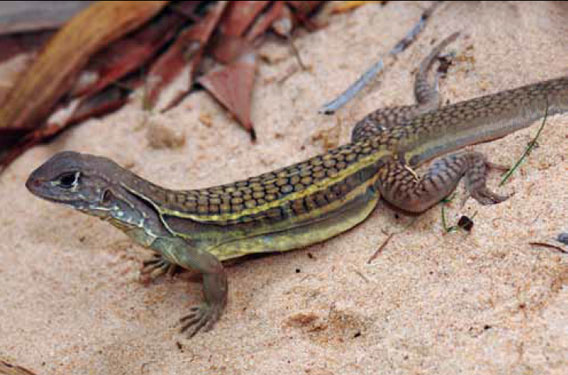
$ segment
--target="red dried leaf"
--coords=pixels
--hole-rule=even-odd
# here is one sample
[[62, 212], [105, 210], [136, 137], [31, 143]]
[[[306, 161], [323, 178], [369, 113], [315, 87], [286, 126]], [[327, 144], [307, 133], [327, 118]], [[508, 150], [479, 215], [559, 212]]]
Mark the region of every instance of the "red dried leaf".
[[293, 7], [296, 12], [303, 15], [303, 16], [307, 16], [313, 11], [321, 4], [324, 2], [322, 1], [286, 1], [289, 5]]
[[161, 111], [165, 110], [176, 104], [191, 88], [194, 72], [199, 64], [204, 49], [212, 33], [219, 21], [227, 4], [226, 2], [219, 2], [207, 14], [203, 20], [183, 31], [169, 49], [157, 59], [150, 69], [146, 89], [145, 103], [148, 107], [157, 109]]
[[232, 2], [225, 13], [219, 25], [220, 34], [215, 40], [211, 53], [216, 60], [224, 64], [228, 64], [232, 62], [242, 55], [250, 50], [250, 44], [248, 40], [243, 37], [245, 32], [254, 22], [259, 13], [269, 5], [271, 1], [240, 1], [238, 2]]
[[246, 35], [246, 39], [251, 42], [266, 32], [270, 27], [274, 21], [282, 16], [284, 6], [284, 2], [280, 1], [275, 1], [271, 6], [268, 11], [261, 15], [257, 19]]
[[220, 24], [220, 29], [223, 34], [227, 36], [242, 36], [247, 29], [253, 22], [256, 17], [265, 7], [269, 5], [270, 1], [236, 1], [231, 3], [224, 17]]
[[256, 58], [254, 53], [250, 52], [228, 66], [214, 70], [199, 78], [198, 82], [206, 88], [220, 103], [228, 109], [245, 129], [249, 131], [253, 140], [255, 139], [255, 133], [250, 117], [251, 100], [256, 70]]
[[317, 30], [320, 26], [311, 21], [308, 17], [317, 7], [323, 3], [323, 1], [287, 1], [286, 3], [290, 5], [294, 10], [295, 18], [305, 26], [308, 30], [312, 31]]
[[103, 2], [95, 3], [72, 19], [52, 38], [38, 58], [18, 82], [8, 96], [5, 103], [0, 109], [0, 128], [23, 128], [30, 129], [39, 126], [57, 102], [72, 86], [74, 79], [78, 73], [86, 64], [91, 56], [105, 46], [144, 23], [161, 9], [167, 3], [163, 1], [149, 1], [147, 2]]
[[223, 36], [215, 42], [214, 47], [210, 50], [210, 54], [219, 62], [224, 64], [228, 64], [232, 62], [242, 55], [246, 53], [252, 49], [252, 44], [246, 39], [241, 37], [235, 36]]
[[287, 38], [291, 37], [296, 21], [294, 15], [288, 6], [283, 6], [282, 10], [279, 17], [272, 23], [272, 28], [276, 34]]
[[[129, 93], [134, 89], [141, 86], [143, 81], [139, 79], [135, 81], [129, 80], [123, 84], [110, 86], [94, 95], [86, 98], [80, 98], [74, 100], [66, 106], [59, 109], [50, 116], [45, 127], [52, 129], [48, 132], [52, 135], [56, 128], [62, 129], [69, 125], [77, 123], [89, 118], [103, 115], [119, 108], [128, 101]], [[128, 85], [128, 89], [123, 87]]]
[[85, 95], [89, 96], [97, 92], [146, 63], [156, 52], [177, 35], [179, 29], [188, 19], [182, 13], [191, 13], [198, 6], [198, 1], [186, 1], [178, 4], [176, 9], [167, 9], [148, 24], [139, 30], [114, 43], [91, 58], [89, 64], [81, 74], [70, 94], [72, 97]]
[[22, 34], [15, 34], [0, 36], [0, 64], [19, 54], [28, 53], [33, 53], [40, 50], [41, 47], [53, 36], [54, 32], [52, 31], [43, 31], [39, 32]]

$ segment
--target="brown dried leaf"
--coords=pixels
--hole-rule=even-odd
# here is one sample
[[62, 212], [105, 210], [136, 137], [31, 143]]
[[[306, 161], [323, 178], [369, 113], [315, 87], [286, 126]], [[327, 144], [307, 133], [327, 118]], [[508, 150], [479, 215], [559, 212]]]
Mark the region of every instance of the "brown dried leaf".
[[30, 54], [39, 51], [42, 46], [54, 35], [54, 31], [41, 31], [43, 32], [38, 32], [22, 34], [15, 34], [0, 36], [0, 64], [19, 54]]
[[275, 33], [283, 37], [290, 38], [296, 22], [295, 18], [292, 12], [288, 6], [283, 6], [282, 10], [279, 17], [275, 19], [272, 24], [272, 28]]
[[215, 42], [214, 47], [210, 51], [210, 53], [215, 59], [217, 61], [224, 64], [228, 64], [232, 62], [237, 59], [241, 55], [246, 53], [252, 49], [252, 44], [246, 39], [241, 37], [235, 36], [223, 36]]
[[[11, 135], [9, 131], [7, 136], [0, 137], [0, 147], [11, 143], [13, 146], [10, 150], [0, 154], [0, 172], [8, 165], [24, 152], [34, 146], [56, 135], [68, 126], [88, 118], [105, 114], [119, 108], [127, 102], [130, 91], [137, 87], [140, 87], [143, 83], [141, 79], [133, 79], [125, 81], [124, 85], [114, 85], [88, 98], [84, 98], [76, 99], [54, 112], [47, 121], [47, 124], [24, 135], [20, 133], [14, 132]], [[15, 145], [12, 144], [17, 141]]]
[[256, 17], [265, 7], [269, 5], [270, 1], [236, 1], [231, 3], [224, 17], [220, 24], [220, 30], [223, 35], [240, 37], [254, 21]]
[[145, 106], [162, 111], [172, 107], [190, 90], [192, 84], [194, 72], [199, 64], [204, 49], [213, 31], [217, 25], [228, 2], [221, 1], [214, 6], [201, 21], [182, 32], [173, 44], [152, 66], [148, 75], [145, 99]]
[[286, 3], [293, 7], [296, 12], [304, 16], [307, 16], [317, 8], [324, 1], [286, 1]]
[[77, 15], [58, 32], [50, 41], [31, 67], [22, 77], [8, 96], [6, 101], [0, 110], [0, 129], [13, 128], [31, 129], [40, 125], [42, 121], [49, 113], [60, 98], [70, 89], [77, 74], [86, 64], [89, 58], [103, 47], [144, 23], [161, 9], [168, 2], [164, 1], [132, 2], [123, 1], [96, 3]]
[[2, 106], [2, 103], [5, 97], [9, 92], [17, 81], [19, 77], [29, 66], [32, 62], [32, 59], [30, 55], [21, 55], [16, 57], [5, 63], [0, 71], [0, 106]]
[[187, 20], [185, 13], [191, 14], [198, 5], [198, 1], [185, 1], [178, 4], [176, 9], [167, 9], [142, 28], [117, 41], [98, 53], [90, 59], [89, 63], [80, 76], [71, 92], [71, 97], [86, 95], [91, 95], [97, 92], [146, 63], [162, 47], [176, 36], [180, 28]]
[[256, 58], [254, 53], [250, 52], [228, 66], [217, 69], [210, 72], [206, 75], [199, 78], [198, 82], [206, 88], [220, 103], [228, 109], [245, 129], [249, 131], [253, 140], [256, 138], [253, 126], [250, 117], [251, 100], [256, 70]]
[[258, 14], [270, 5], [270, 1], [241, 1], [239, 2], [232, 2], [227, 9], [218, 27], [220, 33], [215, 39], [211, 50], [211, 54], [219, 63], [228, 64], [234, 61], [240, 56], [248, 52], [252, 47], [249, 39], [244, 37], [244, 32], [254, 24]]
[[294, 14], [296, 19], [302, 23], [308, 30], [312, 31], [317, 30], [320, 26], [311, 21], [308, 17], [315, 11], [315, 9], [323, 3], [323, 1], [286, 1], [294, 10]]
[[284, 2], [280, 1], [275, 1], [272, 5], [267, 12], [259, 16], [246, 35], [246, 39], [251, 42], [266, 32], [274, 21], [282, 16], [284, 6]]

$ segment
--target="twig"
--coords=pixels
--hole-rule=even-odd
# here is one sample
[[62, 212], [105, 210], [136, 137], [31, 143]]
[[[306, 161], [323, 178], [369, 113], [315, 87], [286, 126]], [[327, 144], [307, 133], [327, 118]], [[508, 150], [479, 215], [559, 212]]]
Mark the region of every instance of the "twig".
[[[417, 221], [418, 217], [414, 217], [408, 225], [401, 230], [397, 232], [388, 235], [387, 239], [385, 240], [375, 252], [369, 259], [366, 264], [370, 264], [380, 253], [387, 245], [394, 236], [402, 233], [409, 229], [413, 224]], [[382, 233], [386, 235], [387, 233], [383, 230], [382, 229]]]
[[[331, 115], [351, 100], [377, 75], [383, 70], [383, 60], [381, 59], [374, 64], [350, 86], [336, 98], [322, 106], [322, 107], [318, 112], [321, 114]], [[419, 33], [424, 29], [426, 20], [430, 17], [434, 10], [442, 3], [438, 1], [433, 4], [427, 9], [423, 13], [418, 23], [411, 29], [409, 33], [394, 46], [389, 53], [389, 56], [394, 57], [406, 49], [416, 38]]]
[[357, 269], [355, 268], [351, 269], [365, 281], [365, 282], [369, 283], [370, 281], [364, 274]]
[[293, 38], [289, 35], [287, 35], [287, 39], [289, 43], [291, 49], [299, 65], [303, 71], [304, 71], [308, 70], [302, 59], [299, 51], [294, 42]]
[[536, 144], [539, 137], [545, 125], [547, 119], [548, 113], [548, 100], [546, 105], [545, 112], [542, 123], [537, 132], [534, 138], [528, 143], [527, 147], [522, 155], [515, 164], [516, 165], [512, 166], [502, 178], [499, 186], [503, 185], [520, 165], [532, 150]]
[[396, 233], [393, 233], [389, 235], [385, 240], [379, 247], [372, 256], [368, 259], [367, 264], [370, 264], [373, 260], [377, 258], [377, 257], [380, 253], [386, 246], [388, 244], [395, 234]]
[[383, 68], [383, 63], [382, 59], [376, 63], [361, 76], [349, 87], [341, 94], [335, 99], [325, 104], [319, 111], [320, 114], [325, 114], [330, 115], [340, 108], [348, 102], [362, 90]]
[[556, 250], [561, 253], [566, 254], [568, 254], [568, 251], [558, 246], [546, 243], [540, 242], [530, 242], [528, 243], [532, 246], [539, 246], [548, 248]]

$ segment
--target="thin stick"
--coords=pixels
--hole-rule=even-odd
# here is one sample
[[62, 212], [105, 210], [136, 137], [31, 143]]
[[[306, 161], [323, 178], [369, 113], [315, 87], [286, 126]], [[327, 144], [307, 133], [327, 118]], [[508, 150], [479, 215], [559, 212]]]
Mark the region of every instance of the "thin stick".
[[556, 250], [561, 253], [566, 254], [568, 254], [568, 251], [557, 246], [546, 243], [540, 242], [530, 242], [528, 243], [532, 246], [539, 246], [548, 248]]
[[383, 63], [382, 58], [370, 68], [361, 76], [357, 80], [335, 99], [325, 104], [319, 111], [320, 114], [330, 115], [343, 106], [356, 96], [383, 68]]
[[388, 244], [395, 234], [396, 233], [391, 233], [387, 238], [379, 247], [375, 252], [369, 259], [366, 264], [370, 264], [373, 260], [377, 258], [380, 253], [386, 246]]
[[[363, 88], [367, 86], [369, 82], [383, 70], [383, 60], [379, 58], [379, 61], [374, 64], [350, 86], [336, 98], [322, 106], [322, 107], [318, 112], [321, 114], [331, 115], [355, 97]], [[423, 12], [419, 21], [406, 35], [403, 39], [402, 39], [393, 47], [389, 53], [389, 57], [394, 57], [405, 50], [416, 38], [419, 33], [424, 29], [426, 20], [430, 17], [434, 10], [439, 6], [441, 2], [436, 2]]]

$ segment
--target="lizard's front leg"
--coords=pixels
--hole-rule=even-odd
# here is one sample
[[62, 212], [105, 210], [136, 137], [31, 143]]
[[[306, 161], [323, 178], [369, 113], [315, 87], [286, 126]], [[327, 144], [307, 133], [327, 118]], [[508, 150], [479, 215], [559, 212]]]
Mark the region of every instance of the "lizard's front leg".
[[189, 337], [193, 336], [202, 329], [206, 331], [212, 328], [215, 323], [219, 318], [227, 302], [228, 287], [226, 275], [225, 271], [220, 261], [213, 255], [201, 249], [193, 247], [190, 243], [181, 238], [175, 237], [159, 237], [150, 246], [164, 255], [172, 264], [176, 264], [184, 268], [196, 270], [203, 274], [203, 286], [204, 302], [197, 306], [191, 308], [189, 314], [181, 319], [182, 325], [181, 332], [189, 331]]
[[426, 210], [449, 195], [454, 190], [461, 178], [465, 176], [465, 185], [469, 195], [484, 205], [500, 203], [509, 197], [495, 194], [486, 187], [486, 179], [488, 168], [498, 167], [488, 162], [482, 153], [474, 152], [465, 152], [457, 154], [453, 154], [435, 161], [422, 178], [418, 177], [410, 168], [397, 161], [393, 160], [387, 163], [379, 176], [378, 187], [384, 199], [402, 210], [418, 213]]

